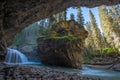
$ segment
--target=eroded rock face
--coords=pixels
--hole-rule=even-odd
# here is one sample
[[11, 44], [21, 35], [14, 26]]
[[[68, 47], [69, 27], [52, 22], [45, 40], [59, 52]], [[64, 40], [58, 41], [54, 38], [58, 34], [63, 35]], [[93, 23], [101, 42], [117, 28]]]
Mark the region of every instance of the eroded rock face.
[[[0, 3], [0, 44], [5, 44], [3, 42], [5, 41], [8, 45], [11, 44], [12, 40], [16, 34], [20, 32], [22, 29], [26, 27], [30, 24], [46, 17], [52, 16], [51, 15], [64, 10], [69, 7], [74, 6], [80, 6], [78, 5], [89, 7], [93, 7], [105, 4], [106, 5], [110, 5], [119, 4], [120, 2], [120, 0], [1, 0]], [[2, 47], [1, 49], [1, 45], [0, 46], [1, 50], [2, 49], [2, 53], [1, 51], [0, 54], [2, 54], [4, 53], [4, 49]]]
[[58, 66], [70, 67], [75, 68], [81, 68], [82, 60], [82, 54], [83, 44], [82, 42], [78, 40], [79, 41], [74, 42], [67, 40], [61, 39], [57, 40], [51, 39], [44, 39], [46, 40], [42, 39], [39, 39], [38, 42], [38, 50], [40, 57], [41, 60], [43, 64]]

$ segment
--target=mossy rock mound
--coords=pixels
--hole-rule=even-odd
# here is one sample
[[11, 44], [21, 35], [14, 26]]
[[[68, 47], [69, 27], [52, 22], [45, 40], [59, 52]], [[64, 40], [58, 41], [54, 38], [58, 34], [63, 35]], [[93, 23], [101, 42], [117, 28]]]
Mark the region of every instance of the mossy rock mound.
[[58, 66], [68, 67], [75, 68], [81, 68], [82, 60], [82, 54], [84, 47], [84, 41], [87, 36], [88, 33], [87, 32], [84, 28], [84, 27], [79, 24], [73, 20], [69, 20], [71, 21], [62, 21], [58, 23], [53, 25], [51, 29], [51, 33], [49, 37], [39, 37], [37, 43], [38, 41], [38, 52], [40, 56], [41, 62], [44, 64]]
[[80, 24], [73, 20], [69, 20], [71, 21], [61, 21], [58, 23], [53, 25], [51, 29], [51, 34], [49, 35], [53, 37], [58, 36], [69, 36], [78, 37], [84, 39], [87, 37], [88, 33], [84, 28], [84, 26], [80, 25]]

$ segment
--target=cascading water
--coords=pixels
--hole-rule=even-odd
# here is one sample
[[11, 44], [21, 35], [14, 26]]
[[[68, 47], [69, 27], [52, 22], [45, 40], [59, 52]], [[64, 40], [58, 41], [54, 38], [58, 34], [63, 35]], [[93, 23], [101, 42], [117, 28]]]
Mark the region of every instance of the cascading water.
[[28, 60], [26, 56], [19, 51], [14, 49], [8, 48], [7, 49], [7, 54], [5, 60], [6, 63], [23, 63], [28, 62]]

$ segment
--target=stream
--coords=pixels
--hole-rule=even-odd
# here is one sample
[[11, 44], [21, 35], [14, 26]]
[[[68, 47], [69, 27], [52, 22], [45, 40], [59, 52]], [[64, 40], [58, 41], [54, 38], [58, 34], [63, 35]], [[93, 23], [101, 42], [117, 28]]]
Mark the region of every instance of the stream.
[[84, 76], [96, 77], [101, 79], [104, 80], [120, 80], [120, 72], [110, 70], [100, 69], [94, 68], [90, 68], [85, 66], [84, 65], [82, 70], [78, 70], [81, 71], [78, 73]]
[[66, 68], [60, 67], [46, 66], [42, 64], [39, 62], [32, 62], [28, 61], [27, 57], [23, 54], [17, 50], [8, 48], [7, 51], [6, 60], [5, 58], [5, 63], [10, 64], [17, 64], [30, 65], [41, 66], [41, 67], [53, 69], [59, 71], [70, 73], [75, 73], [77, 75], [86, 76], [84, 77], [88, 76], [86, 77], [99, 78], [101, 80], [120, 80], [120, 72], [110, 70], [102, 69], [87, 67], [86, 65], [82, 65], [82, 69], [78, 69]]
[[82, 65], [82, 70], [78, 69], [66, 68], [61, 67], [57, 67], [45, 66], [41, 64], [41, 65], [38, 66], [48, 67], [47, 68], [55, 69], [55, 70], [69, 73], [75, 73], [77, 75], [86, 76], [84, 77], [88, 76], [86, 77], [99, 78], [101, 80], [120, 80], [120, 72], [110, 70], [102, 69], [92, 68], [85, 66], [87, 65]]

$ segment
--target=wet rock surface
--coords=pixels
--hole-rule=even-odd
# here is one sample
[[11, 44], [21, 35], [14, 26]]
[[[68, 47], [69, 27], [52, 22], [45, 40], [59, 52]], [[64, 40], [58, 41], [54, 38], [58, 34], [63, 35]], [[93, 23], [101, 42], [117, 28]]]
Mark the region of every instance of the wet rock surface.
[[1, 63], [0, 64], [0, 80], [100, 80], [98, 79], [93, 79], [86, 77], [82, 77], [74, 73], [68, 73], [64, 72], [60, 71], [62, 72], [56, 70], [40, 66], [24, 65], [8, 65]]

